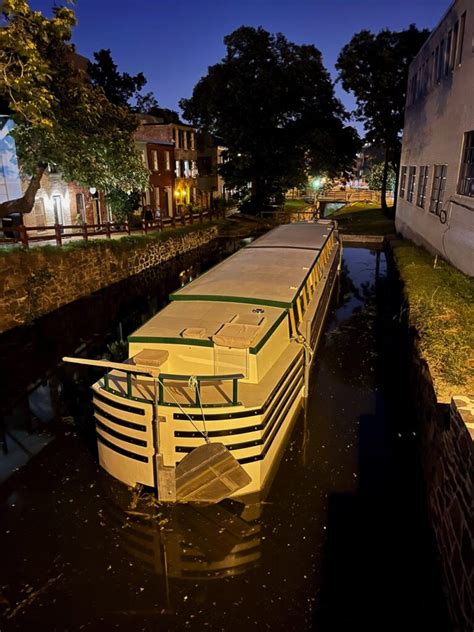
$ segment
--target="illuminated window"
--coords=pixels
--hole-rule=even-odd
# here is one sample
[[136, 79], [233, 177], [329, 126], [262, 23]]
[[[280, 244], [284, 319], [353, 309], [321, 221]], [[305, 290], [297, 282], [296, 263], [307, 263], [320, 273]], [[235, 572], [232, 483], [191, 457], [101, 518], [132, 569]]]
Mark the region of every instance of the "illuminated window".
[[85, 212], [84, 197], [82, 193], [77, 193], [76, 196], [76, 211], [77, 215], [79, 215], [84, 222], [85, 220]]
[[157, 150], [153, 150], [151, 151], [152, 157], [152, 165], [153, 171], [158, 171], [159, 169], [158, 156], [158, 152]]
[[474, 131], [471, 131], [465, 134], [463, 158], [461, 165], [460, 175], [458, 187], [458, 193], [465, 196], [474, 197]]
[[170, 152], [169, 151], [165, 151], [164, 155], [165, 159], [165, 170], [169, 171], [171, 168], [170, 156]]
[[175, 173], [176, 177], [180, 177], [181, 175], [181, 164], [179, 160], [176, 160], [175, 163]]
[[430, 203], [430, 212], [439, 215], [442, 208], [446, 181], [447, 165], [435, 165], [432, 191]]
[[421, 166], [420, 169], [418, 188], [417, 199], [417, 206], [424, 208], [425, 204], [426, 195], [428, 179], [429, 170], [429, 166]]

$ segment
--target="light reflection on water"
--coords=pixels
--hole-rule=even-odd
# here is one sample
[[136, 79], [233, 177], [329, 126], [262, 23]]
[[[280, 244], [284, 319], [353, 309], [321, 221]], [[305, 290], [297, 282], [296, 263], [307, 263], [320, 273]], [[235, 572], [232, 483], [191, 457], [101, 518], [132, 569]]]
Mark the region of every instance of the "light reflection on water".
[[400, 410], [409, 418], [409, 403], [388, 385], [395, 375], [402, 385], [403, 354], [395, 359], [393, 345], [403, 348], [396, 317], [398, 301], [383, 252], [346, 248], [343, 272], [311, 378], [312, 384], [306, 413], [299, 417], [268, 496], [248, 505], [227, 501], [216, 507], [158, 507], [146, 497], [136, 502], [133, 494], [98, 468], [93, 441], [88, 444], [89, 408], [80, 409], [78, 401], [87, 398], [87, 389], [68, 383], [80, 419], [0, 489], [0, 533], [4, 546], [0, 568], [0, 606], [11, 629], [28, 629], [33, 623], [49, 630], [104, 629], [141, 630], [239, 630], [246, 629], [307, 630], [372, 629], [402, 629], [407, 617], [419, 630], [445, 623], [427, 532], [413, 440], [397, 441], [396, 418]]

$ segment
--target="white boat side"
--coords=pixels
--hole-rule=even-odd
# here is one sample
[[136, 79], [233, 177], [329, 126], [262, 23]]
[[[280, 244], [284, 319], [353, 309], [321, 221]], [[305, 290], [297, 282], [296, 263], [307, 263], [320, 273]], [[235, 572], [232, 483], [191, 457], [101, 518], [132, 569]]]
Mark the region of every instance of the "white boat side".
[[333, 221], [321, 220], [280, 226], [250, 244], [171, 296], [169, 305], [129, 337], [129, 366], [146, 361], [157, 367], [158, 378], [114, 369], [92, 387], [100, 463], [114, 477], [131, 486], [141, 484], [156, 489], [160, 501], [175, 500], [170, 474], [185, 455], [203, 443], [206, 434], [210, 442], [223, 443], [250, 476], [251, 481], [237, 496], [260, 492], [269, 484], [304, 397], [310, 362], [317, 345], [340, 263], [341, 247]]

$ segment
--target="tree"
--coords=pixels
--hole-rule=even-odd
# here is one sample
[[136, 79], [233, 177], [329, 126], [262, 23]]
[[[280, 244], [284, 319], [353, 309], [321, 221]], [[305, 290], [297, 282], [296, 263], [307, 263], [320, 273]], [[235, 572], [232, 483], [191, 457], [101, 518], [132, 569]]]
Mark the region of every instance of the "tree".
[[[385, 185], [386, 190], [394, 191], [396, 180], [395, 172], [390, 166], [386, 175], [385, 174], [385, 163], [377, 163], [371, 167], [368, 176], [368, 184], [370, 189], [376, 191], [381, 191]], [[386, 177], [386, 180], [384, 184], [384, 177]]]
[[115, 221], [125, 221], [129, 215], [139, 208], [141, 195], [138, 191], [127, 193], [119, 189], [113, 189], [107, 192], [107, 204], [111, 211]]
[[126, 190], [141, 189], [147, 185], [148, 174], [134, 145], [133, 133], [137, 125], [136, 117], [125, 107], [111, 103], [102, 88], [92, 84], [87, 75], [79, 69], [74, 49], [70, 42], [71, 30], [75, 23], [74, 11], [65, 7], [54, 7], [52, 18], [48, 19], [37, 11], [32, 11], [25, 0], [2, 0], [3, 26], [0, 30], [0, 98], [14, 123], [13, 135], [22, 172], [30, 178], [23, 197], [0, 204], [0, 218], [12, 212], [29, 213], [33, 208], [35, 196], [48, 163], [54, 165], [64, 178], [87, 186], [91, 185], [103, 190], [118, 188]]
[[407, 30], [396, 32], [385, 29], [375, 35], [366, 29], [354, 35], [350, 42], [341, 51], [336, 65], [343, 88], [355, 95], [357, 106], [355, 113], [357, 118], [364, 123], [366, 131], [366, 140], [383, 146], [385, 154], [382, 188], [382, 208], [387, 212], [386, 194], [388, 173], [390, 165], [398, 175], [400, 159], [401, 133], [403, 126], [408, 70], [409, 65], [429, 35], [429, 30], [418, 30], [413, 24]]
[[88, 63], [88, 74], [93, 85], [100, 86], [103, 90], [108, 100], [115, 105], [132, 108], [131, 100], [139, 98], [141, 89], [146, 85], [147, 81], [145, 77], [141, 72], [134, 76], [132, 76], [127, 73], [120, 73], [115, 63], [112, 58], [110, 49], [102, 49], [94, 54], [95, 63]]
[[164, 124], [173, 123], [180, 124], [179, 114], [175, 110], [160, 107], [157, 100], [151, 92], [144, 95], [138, 95], [136, 102], [135, 109], [138, 112], [151, 115], [156, 117], [162, 119]]
[[251, 182], [249, 209], [255, 212], [266, 207], [272, 198], [277, 199], [289, 188], [303, 184], [310, 173], [326, 172], [330, 175], [340, 175], [352, 162], [357, 146], [357, 135], [354, 129], [345, 127], [346, 114], [340, 102], [335, 98], [332, 81], [322, 63], [321, 54], [314, 46], [292, 44], [282, 34], [272, 35], [263, 29], [243, 26], [223, 39], [228, 51], [222, 61], [210, 67], [207, 74], [195, 85], [191, 98], [180, 101], [184, 117], [201, 131], [207, 131], [222, 138], [228, 148], [224, 163], [220, 169], [228, 187], [245, 192]]

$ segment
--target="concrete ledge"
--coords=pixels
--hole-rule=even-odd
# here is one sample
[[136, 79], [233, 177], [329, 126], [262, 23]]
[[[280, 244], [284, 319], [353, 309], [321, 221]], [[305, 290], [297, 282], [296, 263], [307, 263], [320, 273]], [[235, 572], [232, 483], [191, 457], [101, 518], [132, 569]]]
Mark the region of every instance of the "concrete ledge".
[[456, 395], [452, 397], [451, 407], [452, 411], [458, 415], [468, 430], [472, 440], [474, 437], [474, 395]]
[[384, 236], [372, 235], [359, 235], [339, 233], [341, 237], [343, 245], [379, 245], [383, 245], [385, 238]]

